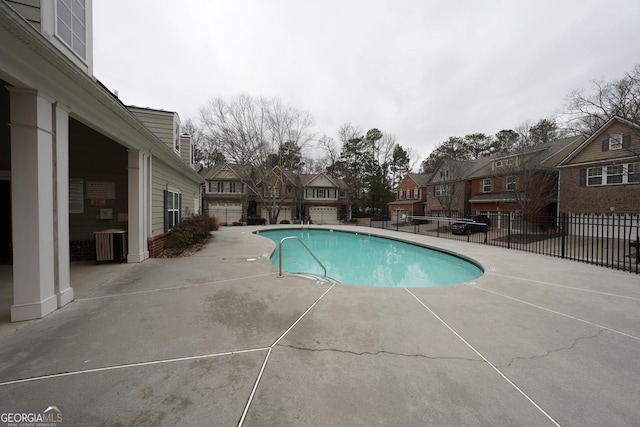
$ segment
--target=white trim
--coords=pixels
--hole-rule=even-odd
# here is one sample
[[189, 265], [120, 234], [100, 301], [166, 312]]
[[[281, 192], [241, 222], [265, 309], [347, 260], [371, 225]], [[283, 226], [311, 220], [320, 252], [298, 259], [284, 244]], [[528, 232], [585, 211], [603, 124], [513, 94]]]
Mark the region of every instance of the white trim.
[[[586, 169], [586, 179], [585, 186], [590, 187], [594, 187], [611, 186], [629, 184], [640, 184], [640, 181], [633, 181], [629, 182], [629, 165], [640, 165], [640, 160], [636, 161], [638, 162], [604, 165], [591, 167]], [[600, 177], [600, 183], [596, 184], [589, 184], [589, 179], [590, 177], [589, 172], [596, 169], [600, 169], [601, 174], [591, 176], [591, 178], [595, 178]], [[622, 182], [609, 183], [608, 180], [610, 176], [622, 176]], [[616, 173], [608, 174], [608, 169], [612, 167], [619, 167], [623, 169], [620, 174]], [[635, 170], [633, 174], [635, 175]]]

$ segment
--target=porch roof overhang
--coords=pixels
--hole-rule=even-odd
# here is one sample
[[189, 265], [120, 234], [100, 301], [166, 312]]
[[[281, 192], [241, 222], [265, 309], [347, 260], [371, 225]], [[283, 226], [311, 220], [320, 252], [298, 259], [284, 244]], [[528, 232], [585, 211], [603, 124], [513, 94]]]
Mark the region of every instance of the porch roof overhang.
[[188, 165], [128, 111], [124, 104], [93, 76], [87, 74], [56, 48], [39, 32], [10, 7], [7, 3], [0, 0], [0, 78], [16, 88], [41, 92], [54, 99], [58, 106], [68, 111], [70, 117], [90, 127], [128, 149], [137, 150], [155, 157], [173, 167], [193, 182], [204, 183], [203, 178], [192, 168]]

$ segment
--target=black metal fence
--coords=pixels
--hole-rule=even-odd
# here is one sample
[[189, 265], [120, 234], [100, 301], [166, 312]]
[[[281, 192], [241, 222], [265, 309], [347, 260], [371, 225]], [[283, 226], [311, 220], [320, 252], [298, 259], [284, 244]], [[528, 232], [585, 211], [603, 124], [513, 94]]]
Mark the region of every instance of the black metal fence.
[[[358, 220], [357, 225], [389, 229], [397, 231], [428, 235], [513, 249], [578, 261], [639, 274], [640, 270], [640, 214], [609, 213], [593, 214], [563, 214], [551, 216], [543, 216], [537, 215], [523, 216], [517, 213], [497, 212], [487, 214], [491, 223], [488, 228], [479, 222], [474, 222], [471, 217], [437, 214], [429, 216], [402, 216], [384, 221], [376, 221]], [[452, 227], [463, 234], [453, 234], [451, 225], [458, 223], [467, 227]]]

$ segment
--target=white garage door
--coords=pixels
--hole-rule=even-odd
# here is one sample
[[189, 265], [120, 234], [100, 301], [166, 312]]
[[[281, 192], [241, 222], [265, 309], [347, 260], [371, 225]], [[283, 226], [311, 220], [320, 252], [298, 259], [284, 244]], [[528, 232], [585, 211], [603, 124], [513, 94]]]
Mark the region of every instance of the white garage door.
[[336, 207], [311, 207], [309, 210], [309, 214], [313, 223], [319, 224], [328, 223], [336, 223], [338, 219]]
[[208, 212], [209, 216], [214, 216], [220, 222], [224, 223], [231, 224], [235, 222], [241, 222], [242, 218], [242, 206], [233, 204], [208, 204]]
[[[283, 220], [290, 220], [292, 219], [292, 215], [291, 208], [286, 207], [282, 207], [280, 210], [277, 220], [278, 223]], [[261, 212], [261, 217], [266, 219], [268, 223], [269, 217], [268, 212], [267, 210], [263, 208]]]

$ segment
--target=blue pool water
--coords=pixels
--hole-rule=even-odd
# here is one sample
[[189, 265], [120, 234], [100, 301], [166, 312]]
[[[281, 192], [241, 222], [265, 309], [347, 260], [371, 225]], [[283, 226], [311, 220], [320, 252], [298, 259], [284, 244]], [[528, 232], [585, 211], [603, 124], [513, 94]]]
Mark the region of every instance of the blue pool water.
[[[299, 237], [327, 269], [327, 276], [343, 284], [362, 285], [384, 287], [433, 287], [460, 283], [475, 279], [483, 274], [483, 270], [476, 264], [457, 256], [420, 246], [365, 234], [329, 230], [307, 229], [278, 229], [255, 232], [260, 236], [267, 237], [276, 243], [276, 249], [271, 257], [271, 261], [277, 268], [279, 264], [278, 245], [283, 237], [294, 236]], [[295, 238], [284, 242], [282, 247], [283, 259], [283, 270], [291, 273], [324, 274], [322, 269]]]

